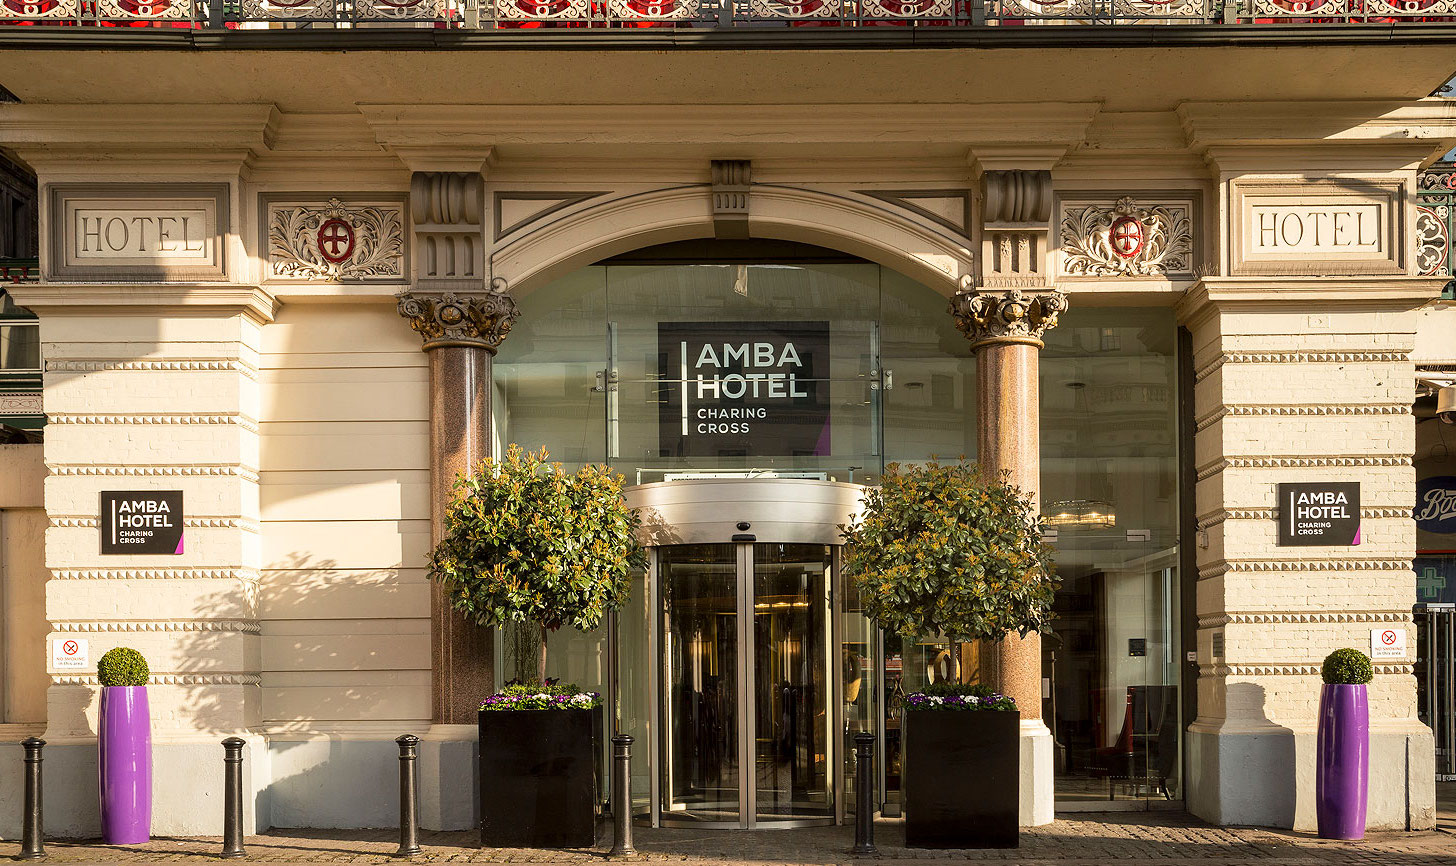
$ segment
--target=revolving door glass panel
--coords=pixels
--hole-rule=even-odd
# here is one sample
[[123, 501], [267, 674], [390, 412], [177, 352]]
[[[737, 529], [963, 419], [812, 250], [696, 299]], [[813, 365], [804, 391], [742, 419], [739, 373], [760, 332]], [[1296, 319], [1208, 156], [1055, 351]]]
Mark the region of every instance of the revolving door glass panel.
[[738, 826], [740, 809], [738, 564], [735, 544], [701, 544], [660, 548], [658, 566], [662, 599], [661, 646], [663, 674], [662, 808], [664, 816]]
[[833, 820], [834, 812], [829, 673], [831, 548], [823, 544], [683, 544], [658, 548], [662, 723], [659, 805], [662, 823], [699, 826], [746, 827]]

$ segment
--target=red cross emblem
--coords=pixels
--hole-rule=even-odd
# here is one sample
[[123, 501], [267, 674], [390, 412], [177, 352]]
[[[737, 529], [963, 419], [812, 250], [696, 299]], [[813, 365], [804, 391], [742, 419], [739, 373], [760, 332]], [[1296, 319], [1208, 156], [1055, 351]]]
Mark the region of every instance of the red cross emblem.
[[1114, 253], [1123, 258], [1132, 258], [1141, 250], [1144, 238], [1143, 226], [1139, 220], [1129, 216], [1124, 216], [1115, 221], [1110, 228], [1109, 238]]
[[352, 255], [355, 245], [355, 233], [353, 227], [347, 222], [338, 218], [331, 218], [323, 223], [318, 230], [317, 239], [320, 255], [328, 262], [337, 264], [346, 260]]

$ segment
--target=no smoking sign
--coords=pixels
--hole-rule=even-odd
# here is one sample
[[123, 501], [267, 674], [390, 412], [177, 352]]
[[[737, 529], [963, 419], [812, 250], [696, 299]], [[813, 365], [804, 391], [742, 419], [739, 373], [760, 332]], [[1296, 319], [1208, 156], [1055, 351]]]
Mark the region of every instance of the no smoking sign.
[[1377, 628], [1371, 630], [1371, 648], [1370, 655], [1372, 659], [1405, 659], [1407, 654], [1407, 634], [1405, 628]]
[[88, 640], [77, 638], [59, 638], [52, 640], [51, 653], [52, 668], [58, 670], [71, 670], [86, 669], [90, 668]]

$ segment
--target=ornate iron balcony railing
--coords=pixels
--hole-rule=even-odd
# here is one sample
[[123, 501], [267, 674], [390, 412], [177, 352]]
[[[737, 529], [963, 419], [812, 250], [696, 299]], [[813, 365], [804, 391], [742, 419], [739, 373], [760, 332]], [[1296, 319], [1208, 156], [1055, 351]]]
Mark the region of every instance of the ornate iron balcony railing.
[[246, 29], [372, 27], [387, 25], [437, 29], [839, 27], [902, 26], [1012, 26], [1065, 24], [1200, 23], [1389, 23], [1405, 21], [1456, 21], [1456, 0], [0, 0], [0, 23], [114, 27], [143, 26]]

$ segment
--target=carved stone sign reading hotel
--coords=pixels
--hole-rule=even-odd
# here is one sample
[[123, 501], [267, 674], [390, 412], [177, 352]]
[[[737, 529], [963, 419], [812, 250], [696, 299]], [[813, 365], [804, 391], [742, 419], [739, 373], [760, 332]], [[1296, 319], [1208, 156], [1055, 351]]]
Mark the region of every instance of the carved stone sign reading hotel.
[[1253, 220], [1251, 253], [1288, 252], [1324, 253], [1338, 255], [1353, 252], [1380, 253], [1382, 240], [1380, 232], [1382, 214], [1379, 204], [1362, 204], [1343, 207], [1317, 206], [1312, 207], [1267, 204], [1251, 206]]
[[52, 276], [75, 279], [216, 279], [225, 277], [224, 236], [227, 226], [227, 186], [223, 185], [160, 184], [124, 185], [54, 185], [50, 187]]
[[1331, 179], [1307, 182], [1242, 180], [1233, 183], [1232, 275], [1310, 274], [1319, 275], [1401, 273], [1404, 269], [1401, 243], [1403, 186], [1398, 182]]

